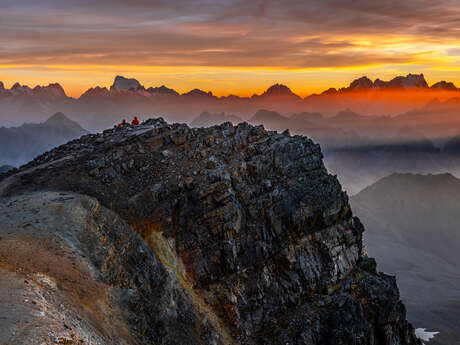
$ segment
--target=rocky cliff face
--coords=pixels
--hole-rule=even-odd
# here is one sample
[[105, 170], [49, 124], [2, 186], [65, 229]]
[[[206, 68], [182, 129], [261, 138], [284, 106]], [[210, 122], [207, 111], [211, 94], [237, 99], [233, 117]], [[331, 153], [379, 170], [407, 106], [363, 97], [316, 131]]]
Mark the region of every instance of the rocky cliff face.
[[[64, 191], [86, 195], [140, 235], [147, 247], [129, 245], [135, 234], [117, 237], [116, 241], [127, 247], [110, 247], [110, 256], [124, 255], [126, 260], [113, 263], [113, 269], [128, 270], [133, 277], [150, 274], [142, 280], [132, 278], [126, 285], [117, 274], [104, 282], [122, 289], [130, 288], [143, 299], [135, 319], [128, 317], [122, 322], [139, 343], [172, 344], [187, 343], [176, 334], [189, 334], [189, 344], [418, 344], [411, 325], [407, 323], [394, 278], [376, 272], [375, 262], [362, 254], [362, 224], [352, 216], [347, 197], [336, 178], [328, 174], [323, 164], [320, 148], [306, 137], [279, 134], [245, 124], [233, 126], [229, 123], [209, 128], [192, 129], [185, 125], [165, 123], [162, 119], [153, 119], [139, 126], [112, 129], [97, 135], [88, 135], [48, 152], [16, 171], [4, 174], [0, 182], [0, 195], [6, 203], [17, 195], [33, 195], [47, 190]], [[113, 240], [109, 238], [94, 242], [92, 250], [103, 256]], [[90, 258], [97, 271], [105, 271], [101, 261]], [[170, 304], [156, 302], [164, 293], [169, 297]], [[170, 284], [158, 284], [167, 273]], [[121, 310], [134, 311], [117, 302]], [[95, 232], [101, 231], [96, 222]]]

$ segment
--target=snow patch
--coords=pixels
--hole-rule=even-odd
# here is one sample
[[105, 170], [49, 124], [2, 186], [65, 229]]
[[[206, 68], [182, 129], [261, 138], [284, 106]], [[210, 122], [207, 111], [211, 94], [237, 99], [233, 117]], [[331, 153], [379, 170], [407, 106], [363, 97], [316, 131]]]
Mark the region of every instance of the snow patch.
[[420, 339], [424, 341], [428, 341], [436, 336], [440, 332], [429, 332], [424, 328], [417, 328], [415, 331], [415, 335]]

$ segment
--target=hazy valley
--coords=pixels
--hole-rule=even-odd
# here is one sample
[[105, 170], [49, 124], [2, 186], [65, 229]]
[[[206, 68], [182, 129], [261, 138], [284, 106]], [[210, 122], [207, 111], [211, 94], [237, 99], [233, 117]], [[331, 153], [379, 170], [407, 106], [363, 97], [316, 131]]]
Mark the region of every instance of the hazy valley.
[[29, 123], [16, 127], [0, 127], [0, 166], [7, 165], [17, 167], [26, 163], [41, 154], [55, 147], [65, 143], [73, 139], [76, 139], [89, 132], [84, 129], [77, 123], [68, 119], [63, 113], [56, 113], [42, 123], [36, 124]]
[[364, 239], [368, 252], [375, 256], [382, 271], [396, 275], [404, 302], [408, 309], [408, 316], [411, 321], [421, 327], [440, 332], [430, 344], [457, 344], [459, 337], [458, 321], [460, 317], [460, 264], [458, 260], [458, 251], [460, 247], [460, 180], [449, 174], [431, 175], [403, 174], [393, 174], [380, 180], [351, 198], [351, 204], [355, 213], [361, 220], [366, 228]]

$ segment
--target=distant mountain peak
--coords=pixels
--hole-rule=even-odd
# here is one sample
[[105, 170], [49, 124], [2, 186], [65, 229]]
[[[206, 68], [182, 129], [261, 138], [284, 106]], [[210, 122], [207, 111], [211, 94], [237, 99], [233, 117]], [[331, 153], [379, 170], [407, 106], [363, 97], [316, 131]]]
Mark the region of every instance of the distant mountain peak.
[[336, 88], [330, 87], [332, 88], [330, 88], [326, 90], [321, 93], [323, 95], [327, 95], [336, 94], [338, 92]]
[[350, 90], [367, 89], [371, 88], [375, 85], [374, 84], [368, 77], [364, 76], [363, 77], [356, 79], [351, 83], [350, 84], [349, 88]]
[[212, 92], [211, 91], [207, 92], [204, 91], [196, 88], [182, 95], [191, 96], [213, 96]]
[[61, 128], [64, 129], [70, 129], [78, 133], [79, 132], [86, 132], [86, 130], [81, 127], [77, 122], [73, 121], [61, 112], [57, 112], [46, 120], [43, 124], [48, 126]]
[[293, 96], [297, 96], [292, 92], [290, 88], [283, 84], [276, 83], [268, 88], [264, 93], [263, 95], [276, 96], [284, 95]]
[[447, 82], [443, 80], [436, 83], [431, 86], [432, 89], [438, 89], [455, 91], [458, 90], [456, 86], [451, 82]]
[[341, 89], [341, 91], [351, 91], [373, 89], [396, 88], [427, 88], [429, 87], [425, 79], [423, 74], [409, 74], [405, 76], [398, 76], [394, 78], [389, 81], [384, 81], [378, 78], [372, 83], [372, 80], [365, 76], [354, 80], [350, 83], [349, 87]]
[[173, 89], [169, 88], [164, 85], [163, 85], [159, 87], [150, 87], [146, 90], [150, 93], [156, 93], [174, 95], [179, 95], [179, 93]]
[[110, 91], [105, 87], [96, 86], [96, 87], [91, 88], [84, 92], [79, 98], [81, 99], [93, 97], [105, 97], [109, 95], [110, 93]]
[[397, 190], [401, 190], [403, 194], [410, 195], [417, 195], [413, 192], [415, 188], [426, 192], [438, 192], [441, 186], [446, 194], [447, 191], [452, 192], [460, 189], [460, 180], [448, 172], [436, 174], [405, 173], [397, 172], [382, 178], [359, 193], [358, 196], [374, 192], [375, 190], [386, 191], [392, 189]]
[[62, 86], [58, 83], [51, 83], [46, 86], [42, 86], [38, 85], [33, 88], [26, 85], [22, 85], [18, 82], [14, 83], [14, 85], [9, 89], [5, 89], [4, 84], [0, 81], [0, 91], [4, 91], [16, 96], [30, 95], [31, 96], [44, 96], [48, 99], [51, 95], [51, 98], [63, 98], [67, 97], [67, 96]]
[[280, 126], [284, 127], [289, 120], [285, 117], [278, 113], [274, 111], [264, 109], [260, 109], [249, 119], [249, 123], [256, 124], [256, 125], [263, 124], [267, 128], [275, 128]]
[[114, 78], [114, 82], [110, 89], [111, 90], [115, 89], [120, 90], [143, 90], [144, 88], [139, 82], [139, 81], [133, 78], [126, 78], [122, 76], [118, 75]]
[[266, 92], [266, 93], [270, 94], [271, 93], [287, 93], [291, 94], [292, 92], [290, 89], [290, 88], [283, 84], [276, 83], [268, 88]]
[[64, 114], [59, 112], [54, 114], [45, 121], [40, 123], [25, 123], [20, 126], [14, 127], [0, 127], [0, 149], [2, 153], [0, 165], [7, 164], [17, 166], [21, 165], [41, 154], [55, 147], [89, 133], [76, 122], [69, 119]]
[[33, 90], [34, 93], [41, 93], [51, 95], [58, 97], [66, 97], [66, 94], [62, 86], [58, 83], [51, 83], [47, 86], [35, 86]]
[[22, 85], [18, 82], [17, 82], [11, 87], [10, 91], [11, 91], [15, 94], [31, 94], [33, 90], [29, 87], [25, 85]]
[[26, 85], [22, 85], [18, 82], [16, 82], [11, 88], [11, 90], [24, 89], [30, 89], [31, 91], [31, 88]]
[[392, 79], [389, 83], [393, 86], [411, 87], [415, 87], [428, 88], [428, 85], [424, 77], [423, 73], [422, 73], [418, 75], [416, 74], [409, 74], [406, 76], [399, 76]]
[[61, 123], [64, 121], [72, 121], [67, 117], [62, 112], [58, 112], [54, 114], [45, 121], [45, 123], [49, 124], [56, 123]]
[[278, 99], [295, 99], [300, 101], [301, 97], [293, 93], [290, 88], [283, 84], [276, 83], [268, 88], [264, 93], [260, 95], [255, 95], [251, 97], [254, 99], [260, 98], [263, 99], [271, 99], [269, 98]]
[[333, 118], [338, 119], [346, 120], [347, 119], [349, 120], [353, 119], [357, 119], [362, 117], [362, 115], [360, 115], [349, 108], [347, 108], [343, 110], [338, 112]]

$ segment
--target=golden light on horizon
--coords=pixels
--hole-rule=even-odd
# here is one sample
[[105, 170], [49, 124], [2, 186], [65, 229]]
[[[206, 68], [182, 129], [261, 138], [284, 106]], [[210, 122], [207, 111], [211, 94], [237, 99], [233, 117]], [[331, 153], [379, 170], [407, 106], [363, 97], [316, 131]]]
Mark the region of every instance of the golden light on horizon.
[[374, 65], [333, 68], [324, 67], [291, 69], [265, 68], [260, 67], [254, 68], [203, 67], [187, 66], [166, 67], [162, 66], [89, 66], [85, 65], [59, 66], [54, 65], [40, 66], [8, 66], [0, 65], [0, 81], [4, 81], [5, 87], [10, 87], [17, 82], [21, 84], [30, 86], [41, 85], [57, 82], [61, 84], [69, 96], [78, 97], [91, 87], [99, 86], [109, 88], [117, 74], [138, 79], [145, 87], [165, 85], [181, 93], [187, 92], [194, 88], [199, 88], [207, 91], [211, 91], [217, 96], [227, 96], [231, 94], [242, 96], [249, 96], [262, 93], [271, 85], [278, 83], [286, 84], [296, 93], [303, 97], [307, 96], [313, 93], [319, 93], [331, 87], [339, 88], [347, 86], [352, 80], [365, 75], [372, 79], [380, 78], [388, 80], [398, 75], [404, 75], [408, 73], [424, 73], [428, 83], [431, 84], [442, 79], [449, 80], [460, 86], [460, 67], [432, 66], [428, 72], [411, 66], [409, 62], [401, 69], [385, 71]]
[[116, 74], [136, 78], [146, 86], [165, 85], [184, 93], [194, 88], [210, 91], [219, 96], [234, 94], [246, 96], [261, 92], [274, 83], [284, 83], [301, 96], [322, 92], [331, 87], [345, 87], [351, 80], [365, 75], [373, 79], [388, 79], [410, 73], [423, 73], [430, 84], [439, 80], [448, 80], [460, 85], [460, 56], [458, 28], [455, 23], [459, 9], [447, 3], [427, 4], [422, 8], [408, 3], [395, 5], [391, 9], [375, 4], [343, 6], [335, 3], [336, 12], [331, 12], [330, 6], [319, 4], [313, 7], [300, 4], [288, 8], [275, 1], [262, 8], [253, 4], [242, 5], [233, 1], [217, 6], [209, 4], [198, 9], [184, 1], [177, 8], [166, 5], [143, 3], [136, 7], [123, 4], [115, 7], [103, 0], [90, 6], [83, 4], [64, 4], [54, 7], [36, 3], [29, 0], [21, 0], [6, 7], [0, 14], [0, 43], [4, 47], [0, 56], [0, 80], [9, 85], [18, 82], [29, 85], [59, 82], [70, 96], [77, 97], [90, 87], [99, 86], [110, 87]]

